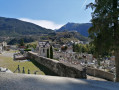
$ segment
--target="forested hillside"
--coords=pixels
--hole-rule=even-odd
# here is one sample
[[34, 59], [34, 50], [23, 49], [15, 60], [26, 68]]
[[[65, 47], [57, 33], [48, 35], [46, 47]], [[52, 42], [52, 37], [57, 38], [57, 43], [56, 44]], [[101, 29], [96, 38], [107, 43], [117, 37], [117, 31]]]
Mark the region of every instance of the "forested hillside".
[[26, 35], [34, 35], [45, 34], [51, 32], [53, 31], [51, 29], [47, 29], [39, 26], [32, 23], [26, 22], [16, 19], [12, 18], [8, 18], [0, 17], [0, 36], [11, 36]]

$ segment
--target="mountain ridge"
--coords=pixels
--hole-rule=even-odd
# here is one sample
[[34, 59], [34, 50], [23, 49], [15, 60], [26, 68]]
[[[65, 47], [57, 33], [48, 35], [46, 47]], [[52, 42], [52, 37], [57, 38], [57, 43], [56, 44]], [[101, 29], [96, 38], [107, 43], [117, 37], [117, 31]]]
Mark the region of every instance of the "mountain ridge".
[[12, 18], [0, 17], [0, 35], [3, 36], [10, 36], [25, 35], [37, 35], [35, 34], [39, 35], [42, 34], [46, 34], [51, 32], [54, 30], [44, 28], [35, 24], [34, 24], [30, 22], [26, 22], [18, 19]]
[[60, 29], [56, 30], [56, 32], [60, 32], [69, 31], [76, 31], [80, 33], [82, 35], [88, 37], [89, 36], [88, 31], [88, 29], [93, 25], [90, 23], [76, 23], [68, 22], [68, 23], [61, 27]]

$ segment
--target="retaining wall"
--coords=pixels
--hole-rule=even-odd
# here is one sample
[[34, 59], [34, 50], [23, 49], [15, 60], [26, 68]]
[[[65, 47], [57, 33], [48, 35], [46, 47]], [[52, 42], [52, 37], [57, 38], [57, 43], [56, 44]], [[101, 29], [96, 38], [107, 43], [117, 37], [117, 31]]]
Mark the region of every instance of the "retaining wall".
[[100, 70], [93, 68], [88, 67], [86, 71], [87, 74], [97, 77], [106, 79], [112, 81], [114, 81], [114, 74]]
[[68, 77], [79, 78], [86, 78], [86, 72], [87, 71], [83, 70], [83, 68], [76, 68], [70, 65], [67, 65], [63, 63], [61, 63], [58, 61], [51, 59], [39, 56], [37, 54], [30, 51], [29, 51], [26, 56], [27, 56], [28, 59], [30, 59], [34, 60], [43, 65], [52, 71], [60, 76]]

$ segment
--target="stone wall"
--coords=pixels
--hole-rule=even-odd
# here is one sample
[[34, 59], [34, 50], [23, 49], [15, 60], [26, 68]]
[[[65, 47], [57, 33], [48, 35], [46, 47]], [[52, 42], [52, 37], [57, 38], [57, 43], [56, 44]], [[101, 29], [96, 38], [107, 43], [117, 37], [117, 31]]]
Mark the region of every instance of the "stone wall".
[[61, 63], [58, 61], [51, 59], [39, 56], [37, 54], [30, 51], [30, 52], [27, 53], [27, 58], [30, 59], [34, 60], [43, 65], [52, 71], [60, 76], [68, 77], [79, 78], [86, 78], [86, 71], [81, 68], [76, 68], [70, 65], [69, 65], [62, 63]]
[[112, 81], [114, 81], [114, 74], [100, 70], [88, 67], [86, 71], [87, 74], [97, 77], [106, 79]]

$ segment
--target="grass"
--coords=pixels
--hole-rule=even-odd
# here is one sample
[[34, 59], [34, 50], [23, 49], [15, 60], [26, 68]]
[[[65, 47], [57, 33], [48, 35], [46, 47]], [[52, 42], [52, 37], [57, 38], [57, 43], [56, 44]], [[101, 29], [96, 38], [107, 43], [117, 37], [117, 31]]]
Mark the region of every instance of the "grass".
[[6, 51], [10, 53], [16, 53], [20, 51], [16, 50], [9, 50], [11, 51]]
[[[28, 73], [28, 69], [29, 69], [31, 74], [32, 74], [36, 71], [38, 71], [37, 74], [44, 75], [46, 74], [41, 70], [40, 69], [39, 67], [35, 66], [32, 62], [28, 61], [25, 62], [13, 61], [13, 58], [12, 57], [8, 57], [0, 55], [0, 67], [2, 67], [7, 68], [13, 72], [17, 69], [17, 68], [19, 64], [20, 68], [21, 72], [22, 72], [24, 66], [26, 75]], [[14, 51], [8, 51], [8, 53], [14, 53]], [[16, 73], [17, 73], [17, 72], [16, 71]]]

